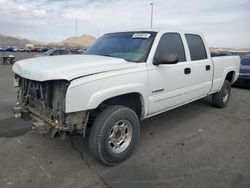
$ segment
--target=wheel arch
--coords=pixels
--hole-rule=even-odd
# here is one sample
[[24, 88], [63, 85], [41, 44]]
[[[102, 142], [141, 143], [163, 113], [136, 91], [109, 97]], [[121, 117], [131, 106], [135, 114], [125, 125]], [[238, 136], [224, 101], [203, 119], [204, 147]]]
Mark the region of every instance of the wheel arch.
[[99, 111], [106, 107], [107, 106], [114, 105], [118, 105], [125, 106], [131, 109], [136, 113], [139, 118], [143, 118], [145, 113], [145, 104], [144, 99], [142, 94], [137, 92], [129, 92], [131, 93], [126, 93], [108, 98], [102, 101], [95, 109], [95, 110]]
[[127, 93], [116, 96], [111, 97], [104, 100], [98, 105], [95, 109], [89, 110], [89, 116], [86, 129], [87, 129], [87, 134], [83, 136], [88, 136], [88, 132], [90, 132], [92, 125], [94, 122], [97, 116], [105, 109], [109, 106], [114, 106], [116, 105], [125, 106], [133, 110], [137, 115], [139, 120], [140, 119], [144, 119], [146, 111], [145, 110], [145, 101], [142, 94], [137, 92], [129, 92], [131, 93]]
[[225, 80], [228, 80], [231, 84], [231, 85], [235, 82], [236, 78], [235, 80], [236, 76], [236, 72], [234, 68], [233, 67], [229, 67], [229, 68], [225, 70], [222, 78], [222, 81], [218, 90], [219, 91], [222, 87]]
[[231, 84], [234, 82], [235, 75], [235, 71], [229, 71], [226, 75], [224, 80], [228, 80]]

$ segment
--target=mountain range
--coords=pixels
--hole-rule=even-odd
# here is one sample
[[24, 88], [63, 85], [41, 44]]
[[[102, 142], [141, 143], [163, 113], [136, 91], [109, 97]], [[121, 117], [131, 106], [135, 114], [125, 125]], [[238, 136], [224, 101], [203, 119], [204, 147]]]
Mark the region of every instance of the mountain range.
[[96, 39], [96, 38], [90, 35], [82, 34], [84, 35], [67, 38], [65, 40], [58, 42], [45, 42], [32, 40], [18, 37], [4, 35], [0, 34], [0, 47], [14, 46], [25, 47], [26, 44], [33, 44], [36, 46], [40, 46], [59, 47], [81, 47], [85, 48], [90, 46]]

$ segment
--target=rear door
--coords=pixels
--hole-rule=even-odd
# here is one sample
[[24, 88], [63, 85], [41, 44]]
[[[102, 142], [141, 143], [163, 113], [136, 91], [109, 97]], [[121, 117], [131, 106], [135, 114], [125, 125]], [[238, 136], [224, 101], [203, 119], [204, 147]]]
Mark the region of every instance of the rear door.
[[190, 81], [191, 81], [192, 85], [190, 89], [192, 90], [193, 99], [203, 96], [207, 95], [210, 91], [212, 85], [213, 71], [213, 63], [206, 49], [206, 47], [201, 36], [196, 34], [185, 34], [185, 36], [190, 55], [189, 65], [190, 65], [192, 77]]

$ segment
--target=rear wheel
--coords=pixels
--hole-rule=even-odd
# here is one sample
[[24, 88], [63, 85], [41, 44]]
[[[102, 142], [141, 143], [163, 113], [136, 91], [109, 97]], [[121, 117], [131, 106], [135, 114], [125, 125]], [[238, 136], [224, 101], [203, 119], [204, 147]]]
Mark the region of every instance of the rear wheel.
[[135, 112], [129, 108], [122, 106], [110, 106], [100, 113], [95, 120], [92, 126], [89, 137], [89, 147], [91, 151], [97, 159], [101, 160], [104, 164], [109, 165], [115, 165], [120, 163], [128, 158], [132, 152], [135, 146], [139, 139], [140, 129], [140, 125], [139, 120]]
[[219, 92], [213, 94], [212, 97], [212, 102], [214, 106], [220, 108], [224, 108], [227, 104], [230, 98], [231, 94], [231, 83], [227, 80], [225, 80], [221, 89]]

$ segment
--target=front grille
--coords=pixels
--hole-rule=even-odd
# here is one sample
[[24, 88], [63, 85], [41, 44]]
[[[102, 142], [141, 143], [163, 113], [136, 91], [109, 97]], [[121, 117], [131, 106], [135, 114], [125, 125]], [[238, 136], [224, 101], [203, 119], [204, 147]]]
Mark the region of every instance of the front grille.
[[30, 80], [29, 79], [21, 78], [20, 83], [19, 98], [23, 105], [26, 106], [30, 107], [34, 109], [52, 119], [58, 119], [59, 114], [64, 114], [65, 104], [65, 97], [67, 88], [69, 84], [68, 81], [60, 80], [46, 81], [42, 82]]
[[47, 109], [51, 108], [51, 98], [53, 90], [52, 87], [54, 85], [44, 82], [40, 82], [26, 79], [22, 78], [21, 81], [21, 96], [22, 94], [23, 103], [37, 109], [38, 110]]

